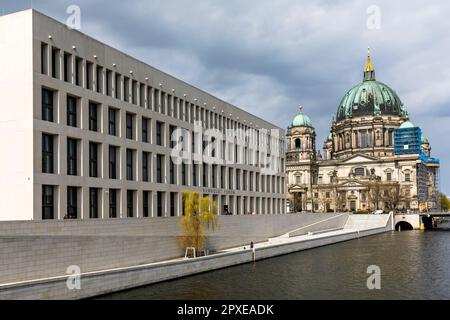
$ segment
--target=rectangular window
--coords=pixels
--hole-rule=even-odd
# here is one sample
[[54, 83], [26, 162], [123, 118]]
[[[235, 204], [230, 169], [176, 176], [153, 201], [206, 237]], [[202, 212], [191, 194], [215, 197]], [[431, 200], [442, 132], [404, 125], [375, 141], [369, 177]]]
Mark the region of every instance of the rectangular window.
[[42, 188], [42, 219], [45, 220], [54, 219], [54, 186], [43, 185]]
[[90, 205], [89, 216], [91, 219], [97, 219], [99, 216], [98, 197], [98, 189], [96, 188], [90, 188], [90, 192], [89, 201]]
[[176, 212], [176, 193], [172, 192], [170, 194], [170, 216], [174, 217]]
[[52, 50], [52, 77], [58, 79], [59, 79], [60, 72], [59, 67], [60, 69], [60, 50], [56, 48], [53, 47]]
[[45, 75], [48, 75], [48, 45], [45, 43], [41, 43], [41, 73]]
[[186, 163], [182, 162], [181, 164], [182, 178], [182, 185], [185, 186], [187, 185], [187, 172]]
[[176, 132], [176, 127], [174, 126], [169, 126], [169, 144], [170, 148], [174, 149], [177, 141], [177, 137], [174, 136], [175, 130]]
[[67, 95], [67, 124], [68, 126], [77, 127], [77, 98], [72, 96]]
[[157, 145], [162, 146], [163, 146], [163, 126], [164, 126], [162, 122], [157, 121], [156, 124], [156, 141]]
[[98, 177], [98, 144], [96, 143], [90, 142], [89, 145], [89, 176], [92, 177]]
[[105, 79], [106, 83], [105, 87], [106, 89], [106, 95], [108, 96], [112, 96], [112, 87], [113, 73], [112, 71], [107, 69], [106, 71], [106, 75]]
[[89, 102], [89, 130], [97, 132], [98, 130], [98, 104], [91, 102]]
[[192, 166], [192, 174], [193, 178], [192, 182], [193, 186], [198, 186], [198, 164], [193, 163]]
[[47, 121], [53, 122], [54, 116], [54, 92], [50, 90], [46, 89], [42, 89], [42, 104], [41, 108], [42, 116], [42, 120]]
[[221, 167], [221, 171], [220, 186], [223, 189], [225, 189], [225, 180], [226, 172], [225, 174], [226, 167]]
[[386, 175], [387, 179], [387, 181], [391, 181], [392, 179], [392, 173], [388, 172]]
[[86, 64], [86, 88], [90, 90], [94, 89], [93, 88], [93, 63], [87, 61]]
[[114, 108], [109, 108], [108, 112], [109, 134], [109, 135], [116, 136], [117, 134], [117, 110], [113, 109]]
[[109, 146], [109, 178], [112, 179], [117, 179], [117, 151], [118, 147], [113, 146]]
[[208, 174], [209, 169], [208, 164], [204, 163], [203, 166], [203, 173], [202, 171], [203, 177], [203, 185], [201, 186], [205, 187], [209, 187], [209, 182], [208, 184], [209, 180], [208, 182], [209, 174]]
[[96, 70], [96, 80], [97, 78], [96, 86], [96, 90], [97, 92], [102, 94], [103, 92], [103, 67], [97, 65]]
[[127, 217], [130, 218], [134, 216], [134, 192], [131, 190], [127, 190]]
[[78, 198], [77, 192], [77, 188], [75, 187], [68, 187], [67, 190], [67, 218], [70, 219], [77, 219], [78, 205], [77, 197]]
[[42, 171], [43, 173], [52, 174], [54, 173], [54, 138], [52, 135], [46, 134], [42, 134]]
[[150, 215], [150, 209], [149, 205], [150, 193], [149, 191], [143, 191], [143, 217], [149, 217]]
[[130, 79], [128, 77], [124, 77], [124, 92], [123, 99], [125, 102], [129, 102], [130, 90]]
[[78, 86], [82, 86], [82, 81], [83, 63], [83, 59], [79, 57], [76, 57], [75, 70], [75, 84]]
[[133, 170], [133, 150], [127, 149], [126, 152], [126, 166], [127, 170], [126, 172], [127, 176], [127, 180], [133, 180], [134, 175]]
[[71, 138], [67, 138], [67, 175], [76, 176], [77, 174], [77, 140]]
[[115, 98], [117, 99], [121, 99], [121, 93], [122, 95], [121, 86], [121, 76], [120, 74], [116, 74], [115, 77]]
[[166, 110], [166, 94], [163, 92], [161, 92], [161, 104], [160, 113], [165, 114]]
[[405, 182], [411, 182], [411, 177], [410, 173], [406, 173], [405, 176]]
[[163, 183], [163, 156], [158, 154], [156, 159], [157, 161], [157, 183]]
[[64, 81], [67, 82], [71, 83], [72, 81], [72, 71], [71, 73], [72, 65], [72, 55], [69, 55], [71, 54], [65, 52], [64, 55]]
[[158, 217], [162, 217], [163, 215], [163, 192], [157, 192], [157, 215]]
[[126, 113], [126, 138], [129, 139], [133, 139], [133, 115], [129, 113]]
[[149, 128], [149, 119], [145, 118], [142, 118], [142, 142], [147, 143], [149, 142], [148, 136]]
[[170, 163], [170, 184], [176, 184], [176, 180], [175, 165], [171, 157], [169, 161]]
[[147, 152], [143, 152], [142, 157], [142, 180], [146, 182], [150, 181], [149, 180], [149, 169], [148, 171], [149, 165], [149, 158], [150, 160], [149, 153]]
[[115, 189], [110, 189], [109, 192], [109, 218], [117, 218], [117, 190]]

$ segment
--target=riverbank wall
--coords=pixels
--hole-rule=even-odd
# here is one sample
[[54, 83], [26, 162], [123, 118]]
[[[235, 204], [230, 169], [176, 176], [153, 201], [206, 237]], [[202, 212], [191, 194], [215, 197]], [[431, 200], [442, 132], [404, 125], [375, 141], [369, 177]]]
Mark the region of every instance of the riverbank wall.
[[[194, 274], [231, 266], [325, 245], [391, 230], [391, 216], [359, 216], [344, 214], [297, 214], [299, 215], [221, 217], [221, 228], [212, 233], [208, 245], [211, 250], [220, 251], [216, 254], [192, 259], [179, 259], [182, 254], [177, 244], [178, 230], [178, 219], [147, 221], [114, 221], [102, 226], [93, 222], [84, 225], [78, 221], [67, 224], [61, 221], [46, 227], [39, 223], [8, 223], [20, 228], [7, 228], [0, 223], [0, 232], [5, 233], [0, 236], [0, 299], [81, 299]], [[79, 289], [69, 285], [78, 278], [66, 273], [68, 266], [78, 266], [81, 271]], [[288, 236], [291, 230], [297, 230], [296, 236]], [[254, 250], [249, 248], [250, 241], [256, 243]]]

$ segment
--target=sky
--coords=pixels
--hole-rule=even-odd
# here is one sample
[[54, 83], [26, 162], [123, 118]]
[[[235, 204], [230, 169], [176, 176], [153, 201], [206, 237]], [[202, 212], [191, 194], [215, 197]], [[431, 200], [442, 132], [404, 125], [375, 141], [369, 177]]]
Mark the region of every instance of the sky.
[[448, 58], [450, 51], [450, 2], [445, 0], [413, 1], [355, 0], [314, 1], [292, 0], [146, 0], [111, 1], [101, 0], [1, 0], [0, 15], [32, 7], [64, 23], [70, 15], [66, 9], [71, 5], [79, 6], [81, 15], [81, 31], [124, 52], [283, 128], [287, 129], [301, 104], [316, 128], [319, 149], [330, 130], [332, 119], [342, 98], [349, 89], [361, 81], [367, 54], [367, 47], [370, 47], [377, 80], [387, 84], [397, 92], [410, 115], [411, 121], [421, 128], [430, 141], [433, 155], [441, 159], [441, 190], [450, 196], [450, 151], [448, 140], [450, 136], [450, 64]]

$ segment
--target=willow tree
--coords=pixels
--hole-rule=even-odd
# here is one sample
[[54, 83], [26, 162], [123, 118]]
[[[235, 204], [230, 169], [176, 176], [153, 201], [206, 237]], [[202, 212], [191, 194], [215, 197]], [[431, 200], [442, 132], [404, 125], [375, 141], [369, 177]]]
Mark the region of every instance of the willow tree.
[[207, 240], [207, 230], [211, 229], [213, 230], [218, 227], [218, 207], [216, 202], [211, 201], [211, 197], [202, 197], [199, 193], [193, 192], [183, 192], [182, 196], [184, 205], [184, 214], [180, 221], [180, 227], [183, 235], [180, 238], [180, 246], [184, 249], [187, 247], [194, 247], [198, 251], [203, 250]]

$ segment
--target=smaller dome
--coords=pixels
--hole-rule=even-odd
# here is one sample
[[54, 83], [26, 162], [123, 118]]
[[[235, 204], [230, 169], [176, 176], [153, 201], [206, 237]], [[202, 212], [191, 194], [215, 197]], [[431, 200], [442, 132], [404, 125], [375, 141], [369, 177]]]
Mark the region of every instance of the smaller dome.
[[300, 107], [299, 114], [294, 118], [292, 123], [292, 127], [313, 127], [311, 119], [306, 115], [305, 115], [303, 111], [303, 107]]
[[402, 129], [407, 128], [411, 128], [415, 127], [414, 124], [409, 121], [406, 121], [398, 128]]
[[332, 141], [332, 133], [330, 132], [327, 138], [327, 141]]
[[424, 144], [429, 144], [429, 140], [422, 134], [421, 143]]

